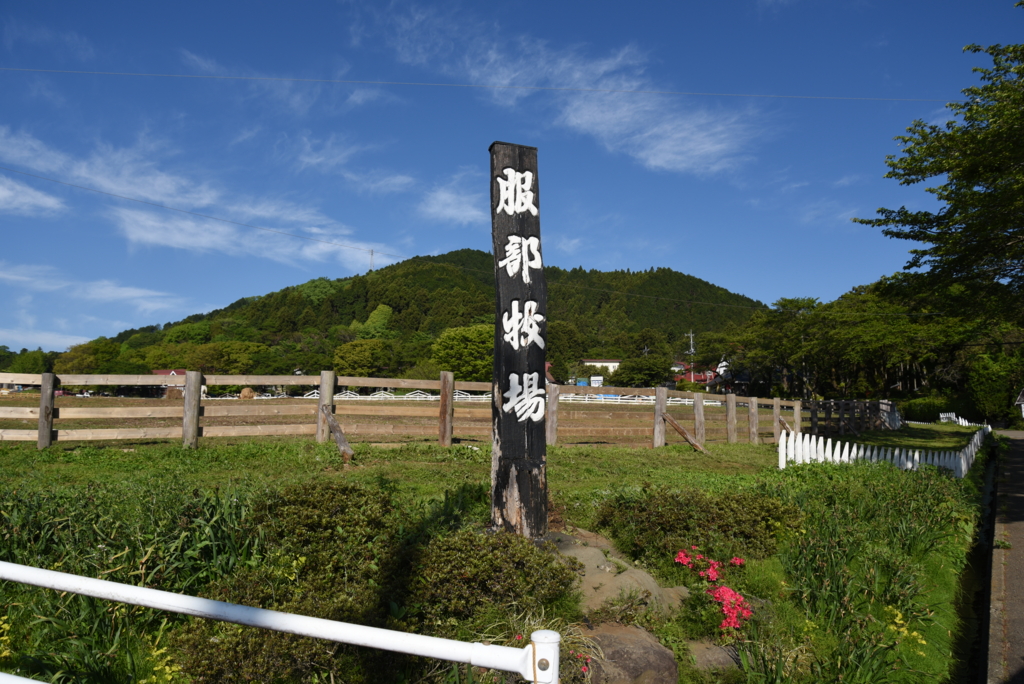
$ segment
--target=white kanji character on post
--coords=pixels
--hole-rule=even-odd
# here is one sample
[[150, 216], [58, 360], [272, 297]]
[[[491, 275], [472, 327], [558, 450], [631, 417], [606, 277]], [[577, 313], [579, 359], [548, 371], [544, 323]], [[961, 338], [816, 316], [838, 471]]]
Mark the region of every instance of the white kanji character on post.
[[543, 269], [542, 257], [540, 250], [540, 240], [536, 237], [522, 237], [515, 235], [509, 235], [505, 250], [505, 258], [499, 262], [499, 268], [504, 266], [509, 277], [514, 277], [517, 273], [521, 273], [524, 283], [531, 283], [529, 269]]
[[519, 350], [520, 346], [525, 348], [531, 343], [537, 344], [541, 349], [545, 348], [545, 340], [541, 337], [539, 324], [545, 320], [544, 316], [537, 313], [538, 303], [532, 300], [526, 300], [522, 314], [519, 308], [519, 300], [513, 300], [511, 312], [505, 312], [502, 316], [502, 322], [504, 333], [503, 339], [511, 344], [514, 350]]
[[509, 216], [528, 211], [534, 216], [538, 216], [538, 211], [534, 203], [534, 195], [532, 191], [533, 175], [530, 171], [520, 173], [512, 168], [505, 168], [503, 172], [506, 178], [496, 177], [499, 187], [499, 201], [495, 212], [500, 213], [504, 210]]
[[512, 372], [509, 376], [509, 390], [502, 395], [508, 400], [502, 407], [505, 412], [515, 411], [520, 423], [528, 419], [535, 421], [543, 420], [545, 412], [545, 389], [539, 387], [539, 373], [522, 373], [523, 384], [520, 386], [520, 378], [518, 374]]

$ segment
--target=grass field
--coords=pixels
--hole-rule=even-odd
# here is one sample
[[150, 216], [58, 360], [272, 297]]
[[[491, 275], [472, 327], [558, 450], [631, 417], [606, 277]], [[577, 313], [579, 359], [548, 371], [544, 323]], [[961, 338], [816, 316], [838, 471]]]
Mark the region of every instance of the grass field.
[[[604, 532], [667, 586], [690, 583], [699, 601], [672, 619], [654, 618], [627, 602], [611, 611], [616, 618], [648, 627], [679, 656], [683, 682], [694, 684], [783, 681], [934, 681], [953, 668], [958, 580], [973, 529], [974, 484], [931, 470], [904, 474], [885, 464], [809, 465], [778, 471], [774, 445], [710, 444], [708, 455], [676, 443], [659, 449], [586, 444], [549, 447], [548, 469], [553, 529], [571, 525]], [[311, 542], [253, 535], [252, 521], [285, 491], [354, 485], [359, 505], [338, 519], [337, 535], [369, 530], [354, 547], [332, 537], [325, 554], [353, 553], [349, 566], [367, 574], [352, 596], [377, 597], [361, 614], [323, 612], [322, 616], [406, 629], [425, 629], [420, 622], [402, 622], [403, 604], [427, 605], [410, 593], [423, 552], [485, 525], [491, 464], [489, 443], [467, 441], [447, 449], [425, 440], [386, 444], [354, 443], [356, 454], [346, 467], [333, 444], [285, 437], [254, 440], [205, 438], [194, 452], [168, 442], [60, 443], [40, 453], [32, 443], [0, 443], [0, 535], [8, 534], [0, 558], [136, 583], [160, 560], [153, 586], [189, 593], [209, 592], [242, 602], [309, 614], [321, 611], [301, 597], [323, 595], [334, 575], [315, 576]], [[209, 639], [243, 639], [180, 619], [166, 623], [152, 611], [119, 612], [100, 602], [79, 601], [1, 583], [0, 667], [59, 682], [188, 682], [172, 668], [192, 657], [189, 644], [206, 653]], [[671, 560], [681, 541], [699, 536], [726, 561], [733, 552], [748, 557], [748, 565], [730, 574], [730, 586], [761, 599], [742, 647], [758, 676], [705, 675], [690, 667], [686, 641], [697, 638], [737, 640], [717, 628], [721, 616], [697, 579]], [[946, 449], [963, 446], [974, 430], [952, 426], [910, 426], [898, 432], [864, 433], [854, 441], [889, 446]], [[294, 644], [255, 636], [235, 643], [286, 668]], [[482, 625], [516, 619], [507, 605], [504, 613], [484, 613], [449, 623], [459, 638], [473, 638]], [[281, 681], [323, 682], [339, 668], [373, 667], [343, 658], [323, 661], [314, 668]], [[853, 677], [850, 660], [872, 665], [866, 678]], [[437, 670], [424, 682], [458, 681]], [[4, 655], [4, 638], [22, 648]], [[579, 620], [583, 617], [563, 610], [558, 619]]]
[[899, 431], [884, 430], [863, 432], [859, 436], [849, 435], [838, 438], [842, 441], [883, 447], [938, 450], [959, 450], [966, 446], [977, 428], [960, 426], [950, 423], [916, 424], [906, 423]]

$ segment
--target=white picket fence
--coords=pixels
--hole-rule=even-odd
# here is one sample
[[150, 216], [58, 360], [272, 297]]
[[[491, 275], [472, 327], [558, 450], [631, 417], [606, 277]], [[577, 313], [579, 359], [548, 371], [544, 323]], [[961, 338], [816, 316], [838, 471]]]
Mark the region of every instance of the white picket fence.
[[940, 413], [940, 422], [947, 423], [951, 422], [957, 425], [965, 427], [983, 427], [983, 425], [969, 422], [965, 419], [957, 417], [953, 411], [948, 413]]
[[968, 445], [960, 451], [942, 451], [881, 447], [836, 441], [807, 433], [792, 433], [785, 431], [781, 434], [778, 447], [779, 468], [783, 469], [790, 465], [812, 463], [850, 463], [855, 461], [888, 462], [903, 470], [917, 470], [920, 465], [931, 465], [952, 470], [957, 478], [962, 478], [969, 471], [986, 437], [991, 431], [991, 426], [983, 425], [972, 437]]

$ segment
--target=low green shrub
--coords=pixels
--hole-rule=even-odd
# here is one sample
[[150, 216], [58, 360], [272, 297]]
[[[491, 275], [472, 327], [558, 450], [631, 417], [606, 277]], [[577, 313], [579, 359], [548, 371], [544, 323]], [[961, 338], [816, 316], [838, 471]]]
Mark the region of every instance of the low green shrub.
[[[578, 566], [518, 536], [504, 533], [487, 534], [474, 526], [462, 527], [484, 499], [479, 486], [465, 486], [429, 506], [403, 505], [387, 481], [374, 488], [334, 481], [314, 481], [286, 488], [255, 506], [253, 519], [265, 536], [265, 562], [210, 585], [203, 594], [211, 598], [343, 622], [473, 640], [503, 613], [522, 611], [555, 617], [577, 617]], [[388, 682], [443, 678], [447, 671], [431, 661], [229, 624], [194, 620], [174, 633], [171, 648], [184, 674], [194, 682], [267, 681], [301, 681]]]
[[937, 393], [931, 395], [896, 402], [905, 420], [921, 422], [937, 422], [940, 418], [940, 413], [952, 412], [963, 418], [976, 422], [980, 421], [983, 417], [969, 398]]
[[[265, 532], [268, 561], [212, 584], [202, 593], [209, 598], [326, 619], [382, 627], [388, 626], [389, 600], [400, 588], [404, 517], [388, 491], [329, 481], [313, 481], [290, 487], [263, 500], [254, 511], [254, 520]], [[211, 621], [194, 620], [173, 636], [172, 647], [185, 675], [195, 682], [264, 681], [308, 681], [319, 675], [336, 677], [345, 682], [373, 681], [369, 673], [387, 670], [385, 656], [378, 652], [293, 635]]]
[[765, 558], [775, 553], [780, 538], [801, 525], [802, 514], [796, 506], [785, 504], [777, 497], [754, 491], [726, 492], [710, 492], [694, 489], [645, 488], [637, 492], [622, 493], [607, 499], [598, 511], [597, 522], [614, 540], [618, 549], [634, 560], [642, 561], [659, 572], [665, 580], [684, 581], [689, 576], [672, 562], [677, 550], [697, 545], [705, 555], [728, 559], [733, 556], [748, 558]]
[[475, 625], [480, 614], [493, 606], [512, 606], [529, 613], [578, 613], [578, 585], [583, 565], [571, 558], [561, 556], [552, 548], [540, 548], [525, 538], [506, 532], [488, 534], [470, 528], [432, 540], [424, 550], [416, 567], [409, 603], [418, 607], [423, 626], [434, 634], [456, 635], [460, 624]]

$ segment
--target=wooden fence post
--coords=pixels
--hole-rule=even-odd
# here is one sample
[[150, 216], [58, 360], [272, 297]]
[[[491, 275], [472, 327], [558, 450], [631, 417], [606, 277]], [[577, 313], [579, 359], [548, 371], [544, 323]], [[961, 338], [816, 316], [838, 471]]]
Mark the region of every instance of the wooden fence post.
[[728, 443], [737, 443], [737, 435], [736, 430], [737, 426], [736, 407], [736, 395], [731, 393], [725, 396], [726, 400], [726, 405], [727, 439]]
[[802, 405], [800, 400], [795, 400], [793, 409], [794, 413], [793, 420], [794, 418], [794, 423], [792, 427], [794, 433], [802, 433]]
[[560, 386], [556, 384], [548, 384], [546, 387], [547, 394], [546, 417], [546, 441], [547, 445], [555, 445], [557, 442], [558, 420], [558, 406], [559, 402]]
[[758, 398], [754, 397], [748, 397], [748, 435], [749, 443], [754, 444], [759, 444], [759, 434]]
[[779, 444], [781, 433], [781, 402], [780, 398], [776, 397], [773, 400], [773, 433], [775, 444]]
[[183, 407], [182, 438], [184, 448], [194, 449], [198, 448], [201, 388], [204, 383], [202, 373], [198, 371], [186, 371], [186, 377]]
[[825, 428], [825, 436], [831, 436], [833, 432], [832, 429], [832, 411], [834, 403], [833, 401], [827, 401], [824, 408]]
[[848, 402], [844, 401], [839, 401], [837, 404], [837, 416], [838, 414], [837, 422], [839, 435], [845, 435], [845, 429], [846, 427], [844, 418], [848, 412]]
[[693, 393], [694, 427], [694, 433], [695, 439], [700, 445], [704, 446], [706, 439], [706, 435], [704, 409], [704, 394], [700, 393]]
[[664, 417], [667, 404], [667, 388], [663, 387], [657, 387], [655, 397], [654, 424], [653, 442], [652, 445], [655, 448], [665, 446], [666, 442], [666, 429]]
[[454, 373], [449, 371], [440, 371], [439, 445], [443, 447], [448, 447], [452, 446], [453, 430], [454, 408]]
[[52, 445], [53, 439], [54, 393], [56, 382], [56, 377], [54, 373], [43, 373], [41, 378], [39, 414], [38, 419], [38, 430], [37, 449], [42, 450]]
[[323, 409], [326, 407], [329, 412], [333, 413], [335, 388], [336, 384], [336, 375], [334, 370], [321, 371], [320, 378], [317, 418], [315, 438], [317, 443], [323, 443], [327, 441], [331, 438], [331, 433], [329, 424]]
[[818, 425], [818, 418], [819, 402], [815, 401], [811, 401], [809, 404], [810, 418], [810, 430], [812, 435], [816, 436], [819, 434]]

